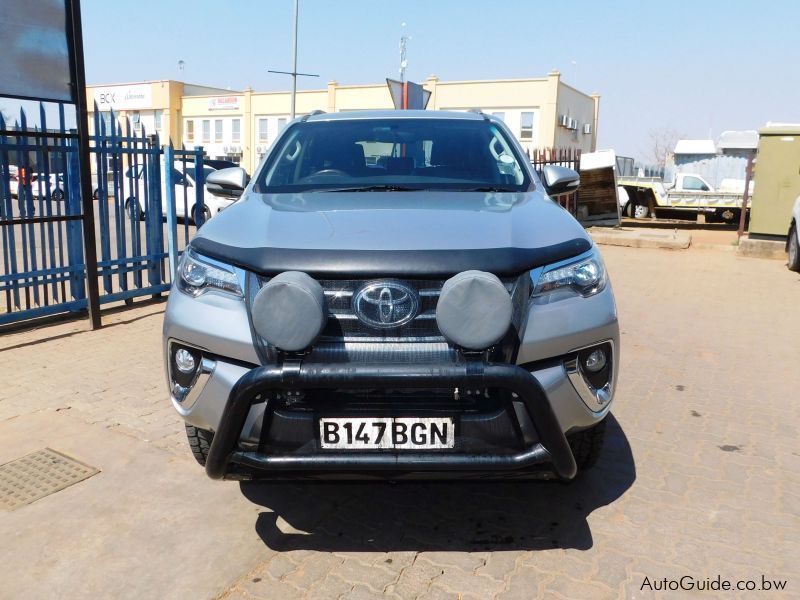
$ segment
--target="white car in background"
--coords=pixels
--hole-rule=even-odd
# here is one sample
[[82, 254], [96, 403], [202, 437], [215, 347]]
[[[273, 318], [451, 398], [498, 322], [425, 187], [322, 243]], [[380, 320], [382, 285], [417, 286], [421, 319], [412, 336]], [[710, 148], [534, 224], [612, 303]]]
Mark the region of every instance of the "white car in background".
[[[235, 202], [239, 198], [220, 194], [217, 188], [214, 193], [205, 184], [203, 205], [199, 209], [196, 205], [196, 185], [195, 174], [196, 166], [194, 162], [188, 162], [176, 161], [173, 167], [174, 195], [176, 207], [176, 216], [182, 218], [190, 218], [194, 223], [205, 222]], [[126, 196], [125, 203], [125, 209], [130, 218], [144, 220], [145, 214], [145, 186], [144, 169], [141, 164], [128, 169], [123, 180], [123, 187]], [[162, 162], [161, 192], [162, 202], [162, 215], [166, 217], [167, 211], [166, 176]], [[215, 169], [209, 166], [203, 165], [204, 181]], [[137, 181], [135, 187], [130, 183], [133, 178]]]
[[14, 165], [9, 165], [9, 187], [10, 193], [12, 197], [17, 197], [18, 195], [19, 182], [18, 177], [18, 168]]
[[788, 268], [793, 271], [800, 272], [800, 195], [795, 201], [792, 213], [786, 246], [788, 254]]
[[[42, 196], [49, 196], [51, 200], [58, 201], [62, 201], [65, 196], [64, 173], [51, 173], [47, 176], [42, 172], [33, 172], [30, 176], [31, 197], [37, 200]], [[19, 168], [13, 165], [9, 165], [9, 187], [12, 197], [18, 197], [20, 185], [19, 176]], [[99, 196], [99, 187], [96, 174], [92, 174], [93, 199], [97, 200]]]

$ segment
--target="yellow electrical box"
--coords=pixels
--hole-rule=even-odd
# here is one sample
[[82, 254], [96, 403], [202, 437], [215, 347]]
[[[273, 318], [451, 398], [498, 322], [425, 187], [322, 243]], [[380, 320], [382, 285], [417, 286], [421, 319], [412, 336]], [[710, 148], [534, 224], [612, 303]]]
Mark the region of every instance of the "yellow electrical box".
[[794, 201], [800, 194], [800, 125], [770, 125], [760, 130], [757, 159], [754, 172], [754, 189], [750, 213], [749, 233], [751, 237], [771, 237], [787, 235]]

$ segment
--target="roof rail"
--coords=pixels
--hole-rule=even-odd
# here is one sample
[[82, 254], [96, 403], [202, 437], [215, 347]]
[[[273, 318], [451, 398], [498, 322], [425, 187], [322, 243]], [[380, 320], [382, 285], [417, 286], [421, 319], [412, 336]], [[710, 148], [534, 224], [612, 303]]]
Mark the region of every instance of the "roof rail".
[[306, 121], [312, 116], [313, 116], [321, 114], [326, 114], [326, 111], [320, 109], [316, 109], [307, 114], [302, 117], [301, 122], [305, 122]]
[[477, 114], [483, 117], [483, 119], [487, 121], [490, 120], [488, 115], [481, 110], [483, 109], [477, 108], [472, 108], [468, 110], [468, 112]]

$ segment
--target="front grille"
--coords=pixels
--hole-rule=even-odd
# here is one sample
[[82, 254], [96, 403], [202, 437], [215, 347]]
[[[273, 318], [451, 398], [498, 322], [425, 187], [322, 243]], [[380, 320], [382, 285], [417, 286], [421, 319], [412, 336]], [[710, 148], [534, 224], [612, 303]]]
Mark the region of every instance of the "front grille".
[[369, 280], [320, 280], [328, 304], [329, 318], [320, 340], [323, 343], [335, 341], [350, 342], [354, 341], [365, 342], [445, 342], [438, 329], [435, 318], [435, 310], [444, 281], [416, 280], [402, 280], [401, 282], [415, 291], [419, 298], [419, 308], [416, 317], [405, 325], [388, 329], [382, 329], [371, 326], [358, 319], [352, 307], [353, 296]]
[[[458, 359], [458, 353], [440, 333], [434, 316], [444, 280], [418, 280], [410, 279], [396, 280], [418, 293], [419, 302], [417, 314], [410, 322], [400, 326], [388, 328], [378, 328], [362, 321], [356, 316], [352, 305], [354, 296], [362, 286], [381, 278], [364, 279], [318, 280], [324, 291], [329, 313], [328, 320], [319, 340], [306, 359], [313, 362], [398, 363], [452, 362]], [[516, 334], [525, 320], [530, 292], [530, 277], [522, 276], [502, 280], [512, 297], [513, 307], [512, 327]], [[510, 360], [519, 342], [517, 334], [500, 341], [494, 359]], [[248, 306], [268, 279], [251, 273], [248, 282]], [[263, 362], [275, 362], [276, 351], [253, 331]]]
[[308, 358], [314, 362], [325, 363], [339, 363], [343, 362], [360, 363], [375, 363], [412, 364], [442, 362], [455, 362], [457, 358], [457, 352], [445, 342], [418, 342], [369, 341], [347, 342], [338, 340], [328, 341], [321, 340], [314, 348]]

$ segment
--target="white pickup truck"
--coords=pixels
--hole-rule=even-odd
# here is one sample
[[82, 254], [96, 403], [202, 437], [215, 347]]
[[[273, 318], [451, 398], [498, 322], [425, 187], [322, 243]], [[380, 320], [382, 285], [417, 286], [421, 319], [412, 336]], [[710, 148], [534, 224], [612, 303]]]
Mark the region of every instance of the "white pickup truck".
[[[674, 182], [666, 185], [661, 178], [645, 177], [621, 177], [617, 179], [619, 204], [622, 214], [630, 217], [641, 218], [653, 216], [658, 212], [681, 210], [702, 212], [713, 219], [720, 219], [726, 222], [734, 222], [739, 219], [744, 193], [736, 191], [717, 191], [700, 175], [688, 173], [678, 173]], [[743, 182], [740, 189], [744, 189]]]

